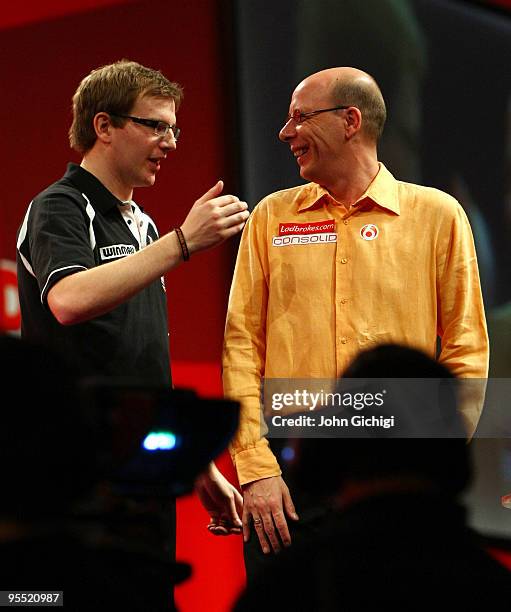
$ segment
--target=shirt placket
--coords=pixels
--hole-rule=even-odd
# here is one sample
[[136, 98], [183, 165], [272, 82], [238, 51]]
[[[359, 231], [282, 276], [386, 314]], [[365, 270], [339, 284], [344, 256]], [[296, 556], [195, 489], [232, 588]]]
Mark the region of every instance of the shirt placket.
[[351, 355], [354, 349], [354, 339], [349, 322], [350, 320], [349, 311], [352, 306], [353, 269], [352, 226], [353, 212], [342, 211], [338, 218], [338, 239], [335, 263], [335, 331], [336, 365], [337, 374], [341, 373], [349, 363]]
[[130, 232], [137, 242], [139, 246], [139, 251], [141, 248], [141, 238], [137, 220], [134, 214], [132, 207], [129, 203], [125, 203], [125, 204], [118, 206], [124, 221]]
[[133, 202], [131, 206], [138, 231], [139, 237], [140, 248], [144, 248], [147, 244], [148, 222], [146, 215], [142, 213], [139, 207]]

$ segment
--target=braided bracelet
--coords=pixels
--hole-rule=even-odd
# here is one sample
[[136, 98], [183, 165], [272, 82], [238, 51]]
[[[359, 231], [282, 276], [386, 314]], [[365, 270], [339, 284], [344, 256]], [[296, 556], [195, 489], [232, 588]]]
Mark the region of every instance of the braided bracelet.
[[190, 257], [190, 255], [187, 244], [182, 231], [180, 227], [175, 227], [174, 230], [178, 239], [182, 253], [183, 259], [184, 261], [188, 261]]

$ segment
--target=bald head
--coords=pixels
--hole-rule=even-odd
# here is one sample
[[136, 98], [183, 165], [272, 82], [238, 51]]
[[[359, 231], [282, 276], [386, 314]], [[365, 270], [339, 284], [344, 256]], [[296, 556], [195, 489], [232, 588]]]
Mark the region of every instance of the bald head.
[[365, 72], [351, 67], [338, 67], [324, 70], [313, 74], [305, 79], [298, 85], [297, 89], [313, 89], [317, 91], [323, 91], [326, 99], [330, 99], [334, 106], [356, 106], [362, 114], [362, 132], [375, 142], [381, 137], [386, 118], [386, 109], [382, 94], [374, 78]]

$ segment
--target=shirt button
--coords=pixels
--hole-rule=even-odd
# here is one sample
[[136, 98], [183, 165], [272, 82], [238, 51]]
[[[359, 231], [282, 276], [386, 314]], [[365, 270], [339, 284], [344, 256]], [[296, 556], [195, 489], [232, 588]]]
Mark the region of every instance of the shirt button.
[[133, 222], [130, 220], [128, 220], [127, 223], [130, 224]]
[[342, 258], [341, 261], [342, 264], [346, 264], [348, 260], [347, 258]]
[[140, 225], [141, 228], [143, 226], [143, 222], [140, 222], [139, 226]]
[[344, 220], [343, 222], [346, 226], [348, 224], [348, 220]]
[[348, 343], [347, 342], [347, 338], [346, 337], [342, 337], [341, 339], [341, 343], [344, 344]]

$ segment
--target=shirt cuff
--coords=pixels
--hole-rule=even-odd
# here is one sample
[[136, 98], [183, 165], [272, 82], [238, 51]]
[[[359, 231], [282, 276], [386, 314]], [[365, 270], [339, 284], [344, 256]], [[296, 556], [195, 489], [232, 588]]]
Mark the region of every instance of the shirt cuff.
[[281, 470], [275, 456], [270, 449], [266, 439], [262, 439], [256, 443], [254, 447], [239, 451], [235, 451], [231, 450], [231, 456], [237, 472], [239, 484], [242, 485], [265, 478], [281, 475]]

